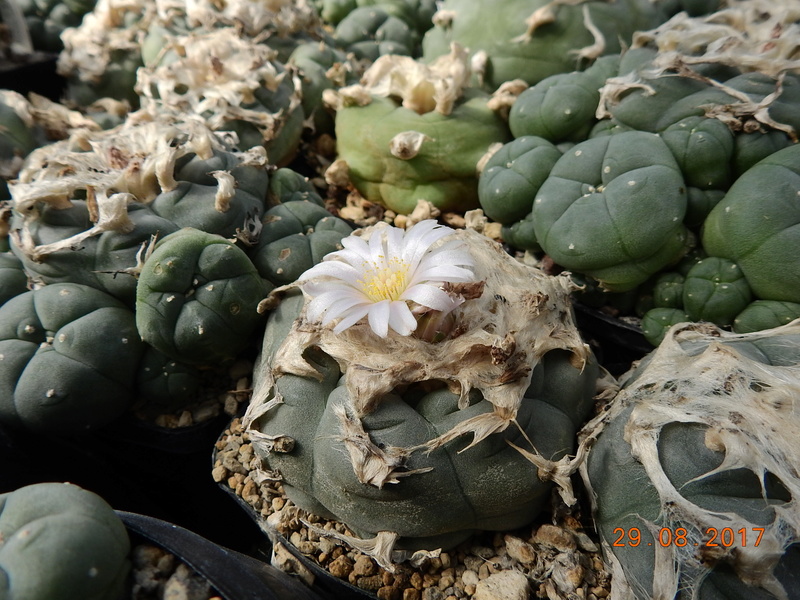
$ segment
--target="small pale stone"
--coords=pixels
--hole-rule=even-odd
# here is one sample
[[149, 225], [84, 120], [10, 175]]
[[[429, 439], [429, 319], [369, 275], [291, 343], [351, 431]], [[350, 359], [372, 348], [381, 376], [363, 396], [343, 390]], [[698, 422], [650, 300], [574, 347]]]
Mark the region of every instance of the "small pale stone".
[[527, 577], [521, 571], [511, 570], [493, 574], [478, 583], [473, 598], [475, 600], [527, 600], [529, 593], [529, 586]]
[[384, 586], [377, 590], [377, 596], [378, 600], [401, 600], [403, 596], [402, 592], [400, 589], [389, 586]]
[[380, 575], [370, 575], [372, 576], [359, 577], [356, 582], [356, 586], [367, 591], [373, 592], [377, 592], [382, 586], [382, 579]]
[[212, 469], [212, 478], [216, 483], [220, 483], [225, 480], [228, 475], [227, 469], [223, 465], [219, 464]]
[[461, 577], [463, 582], [466, 586], [472, 585], [476, 585], [479, 581], [478, 573], [472, 570], [465, 570]]
[[415, 571], [411, 576], [410, 580], [410, 584], [417, 590], [421, 590], [423, 586], [423, 578], [421, 574]]
[[423, 590], [421, 598], [423, 600], [444, 600], [444, 595], [441, 590], [436, 587], [428, 587]]

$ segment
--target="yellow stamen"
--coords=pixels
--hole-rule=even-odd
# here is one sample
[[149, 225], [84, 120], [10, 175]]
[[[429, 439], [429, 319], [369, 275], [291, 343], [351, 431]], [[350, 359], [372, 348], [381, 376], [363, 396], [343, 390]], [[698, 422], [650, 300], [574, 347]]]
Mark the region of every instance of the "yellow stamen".
[[381, 261], [364, 262], [364, 277], [358, 282], [366, 296], [375, 303], [385, 300], [396, 301], [407, 288], [408, 274], [410, 265], [401, 259], [396, 258], [386, 261], [383, 256], [380, 256]]

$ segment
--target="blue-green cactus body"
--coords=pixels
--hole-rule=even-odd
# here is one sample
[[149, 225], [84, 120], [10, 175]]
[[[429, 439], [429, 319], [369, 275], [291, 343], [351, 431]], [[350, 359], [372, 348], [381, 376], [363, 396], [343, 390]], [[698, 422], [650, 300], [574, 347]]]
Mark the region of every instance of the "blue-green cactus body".
[[[37, 257], [29, 255], [24, 249], [13, 243], [11, 249], [34, 279], [48, 284], [57, 283], [76, 283], [93, 287], [108, 293], [132, 306], [135, 299], [136, 279], [132, 271], [137, 265], [137, 256], [143, 245], [148, 246], [152, 236], [163, 237], [177, 230], [178, 226], [168, 219], [159, 216], [143, 204], [133, 203], [128, 206], [128, 215], [132, 227], [131, 231], [106, 231], [82, 240], [80, 244]], [[84, 200], [73, 200], [70, 208], [62, 209], [49, 205], [43, 206], [38, 219], [28, 219], [26, 226], [32, 241], [38, 246], [55, 243], [88, 230], [93, 226], [87, 204]], [[12, 221], [12, 228], [22, 221], [17, 215]]]
[[553, 166], [561, 156], [561, 152], [548, 140], [535, 136], [522, 136], [506, 144], [487, 161], [479, 178], [478, 197], [484, 213], [493, 220], [505, 224], [512, 224], [524, 218], [531, 210], [536, 193], [549, 174]]
[[262, 319], [256, 308], [268, 291], [267, 285], [243, 250], [222, 237], [190, 228], [185, 228], [161, 240], [143, 266], [137, 286], [136, 307], [136, 324], [143, 340], [165, 354], [183, 362], [199, 365], [209, 365], [232, 360], [248, 343]]
[[22, 293], [28, 291], [28, 277], [24, 269], [21, 261], [9, 252], [2, 252], [0, 255], [0, 306], [10, 299]]
[[556, 263], [568, 269], [591, 275], [612, 291], [626, 291], [645, 281], [653, 274], [679, 259], [689, 247], [688, 232], [682, 223], [687, 204], [684, 180], [672, 154], [664, 142], [656, 135], [643, 132], [624, 132], [616, 135], [594, 138], [576, 145], [560, 158], [539, 190], [534, 202], [532, 217], [537, 241]]
[[682, 274], [675, 272], [668, 272], [659, 276], [654, 283], [652, 292], [654, 307], [667, 308], [681, 308], [683, 305], [683, 293], [685, 278]]
[[348, 52], [352, 52], [358, 59], [374, 61], [380, 56], [389, 54], [415, 56], [420, 42], [420, 34], [405, 19], [392, 13], [391, 9], [387, 10], [381, 3], [376, 5], [358, 7], [351, 11], [336, 27], [334, 37], [336, 43]]
[[0, 353], [4, 358], [0, 363], [0, 417], [4, 422], [42, 432], [79, 432], [104, 425], [123, 414], [133, 400], [135, 375], [143, 349], [136, 327], [133, 312], [113, 297], [96, 289], [78, 284], [65, 283], [50, 285], [18, 295], [0, 307]]
[[[338, 433], [342, 426], [337, 411], [348, 395], [336, 362], [322, 351], [310, 350], [303, 355], [319, 372], [318, 378], [286, 374], [276, 380], [276, 391], [283, 399], [258, 429], [269, 436], [290, 436], [294, 441], [291, 449], [275, 450], [266, 457], [270, 468], [281, 472], [287, 495], [298, 505], [318, 515], [341, 520], [359, 535], [370, 537], [381, 531], [397, 531], [401, 548], [451, 547], [476, 530], [504, 530], [528, 524], [548, 499], [551, 486], [538, 478], [537, 468], [507, 442], [528, 448], [527, 436], [539, 452], [555, 461], [572, 450], [573, 432], [590, 408], [597, 368], [592, 360], [582, 370], [571, 365], [567, 351], [555, 350], [545, 355], [535, 370], [516, 420], [520, 427], [511, 427], [464, 451], [470, 436], [458, 438], [431, 452], [413, 452], [403, 466], [410, 470], [432, 467], [432, 471], [401, 478], [399, 483], [379, 487], [361, 483], [348, 461], [341, 459], [347, 449]], [[469, 396], [468, 406], [458, 409], [459, 396], [447, 390], [413, 386], [384, 396], [377, 407], [360, 419], [372, 442], [381, 448], [410, 447], [430, 440], [472, 417], [492, 411], [492, 405], [477, 391]], [[305, 299], [297, 294], [288, 296], [270, 316], [265, 335], [263, 352], [268, 356], [284, 341]]]
[[191, 400], [195, 399], [200, 385], [200, 372], [195, 366], [178, 361], [148, 345], [146, 345], [137, 373], [136, 382], [136, 388], [139, 399], [146, 402], [145, 409], [151, 411], [155, 409], [163, 413], [172, 411], [187, 406]]
[[[269, 175], [264, 167], [255, 165], [242, 165], [234, 155], [227, 152], [215, 151], [214, 156], [205, 160], [191, 153], [176, 163], [175, 175], [178, 185], [172, 190], [163, 192], [154, 199], [151, 206], [157, 214], [174, 222], [179, 227], [189, 227], [226, 237], [235, 237], [237, 229], [244, 229], [246, 220], [263, 215], [269, 180]], [[237, 185], [232, 197], [223, 206], [219, 206], [216, 199], [218, 183], [211, 173], [215, 171], [230, 171]]]
[[618, 55], [611, 55], [599, 59], [585, 71], [576, 71], [549, 76], [521, 93], [509, 111], [509, 126], [513, 135], [517, 138], [523, 136], [540, 136], [554, 143], [565, 141], [580, 141], [586, 138], [597, 121], [595, 115], [600, 97], [600, 89], [607, 78], [617, 74], [620, 59]]
[[739, 266], [733, 261], [711, 256], [700, 261], [687, 273], [683, 286], [683, 306], [692, 321], [706, 320], [721, 326], [730, 325], [736, 315], [740, 313], [752, 301], [752, 292]]
[[10, 600], [117, 600], [123, 596], [130, 567], [129, 557], [130, 541], [125, 526], [113, 510], [99, 495], [69, 483], [38, 483], [0, 494], [0, 577], [0, 595]]
[[645, 339], [654, 346], [658, 346], [662, 342], [667, 331], [674, 325], [691, 321], [687, 313], [680, 308], [657, 307], [649, 310], [642, 316], [641, 328]]
[[308, 178], [293, 170], [287, 167], [277, 169], [277, 170], [271, 174], [268, 190], [268, 204], [272, 205], [296, 201], [308, 201], [320, 206], [324, 206], [324, 201]]
[[293, 282], [305, 271], [322, 260], [325, 255], [341, 248], [340, 240], [352, 232], [352, 227], [341, 219], [330, 214], [326, 209], [312, 202], [296, 200], [284, 203], [272, 208], [264, 215], [263, 224], [258, 244], [248, 252], [260, 275], [277, 286]]
[[736, 180], [720, 203], [712, 210], [705, 222], [702, 239], [703, 246], [710, 255], [727, 258], [738, 264], [757, 299], [800, 302], [800, 263], [797, 259], [800, 231], [796, 225], [800, 220], [800, 197], [796, 194], [800, 186], [800, 146], [794, 145], [777, 152], [762, 160]]
[[800, 318], [800, 303], [765, 300], [755, 300], [746, 306], [734, 319], [732, 325], [733, 331], [737, 333], [746, 333], [778, 327]]

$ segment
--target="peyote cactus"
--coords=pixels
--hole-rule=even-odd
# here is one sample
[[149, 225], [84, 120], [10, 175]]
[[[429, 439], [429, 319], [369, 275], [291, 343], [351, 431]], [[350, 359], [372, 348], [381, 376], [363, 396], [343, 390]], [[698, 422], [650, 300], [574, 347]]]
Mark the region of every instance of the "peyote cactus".
[[0, 307], [0, 353], [4, 358], [0, 363], [0, 420], [8, 424], [40, 432], [60, 432], [75, 433], [103, 426], [123, 414], [133, 400], [135, 375], [143, 349], [131, 310], [109, 295], [93, 288], [77, 284], [66, 283], [50, 285], [15, 296]]
[[226, 27], [207, 31], [202, 30], [168, 38], [158, 59], [138, 71], [136, 90], [142, 97], [142, 108], [153, 113], [197, 114], [204, 118], [212, 130], [235, 131], [244, 149], [264, 144], [271, 164], [284, 165], [293, 159], [298, 148], [304, 120], [299, 81], [276, 58], [276, 52], [266, 45], [240, 35], [236, 28]]
[[22, 293], [28, 291], [28, 276], [25, 271], [21, 261], [9, 252], [2, 252], [0, 255], [0, 306], [10, 299]]
[[[255, 393], [245, 419], [258, 454], [281, 475], [287, 495], [300, 507], [329, 518], [338, 518], [360, 536], [378, 536], [378, 560], [390, 564], [394, 542], [406, 550], [454, 545], [477, 529], [500, 530], [527, 524], [549, 498], [550, 478], [558, 482], [566, 499], [572, 499], [567, 474], [573, 433], [592, 405], [598, 366], [574, 327], [568, 299], [572, 285], [568, 277], [549, 277], [505, 254], [496, 243], [471, 230], [450, 231], [425, 220], [403, 233], [391, 227], [374, 226], [343, 240], [344, 250], [333, 254], [301, 278], [305, 297], [291, 290], [270, 316], [254, 380]], [[339, 276], [347, 290], [338, 291], [332, 276]], [[471, 272], [455, 265], [472, 263]]]
[[324, 256], [333, 251], [341, 248], [340, 240], [352, 232], [352, 227], [345, 221], [332, 215], [321, 206], [312, 202], [300, 200], [294, 200], [277, 205], [266, 212], [263, 218], [258, 243], [247, 252], [261, 276], [277, 286], [294, 282], [302, 273], [321, 261]]
[[785, 599], [798, 597], [800, 590], [796, 576], [800, 563], [800, 514], [796, 500], [800, 491], [796, 435], [800, 422], [796, 400], [800, 359], [800, 320], [779, 328], [748, 334], [730, 334], [708, 324], [685, 324], [672, 327], [659, 347], [622, 378], [622, 387], [608, 409], [581, 432], [593, 445], [580, 471], [593, 500], [595, 520], [607, 562], [613, 567], [612, 593], [616, 598]]
[[800, 201], [797, 194], [800, 184], [800, 146], [794, 145], [778, 151], [756, 164], [735, 181], [724, 197], [711, 212], [705, 222], [702, 238], [703, 246], [710, 255], [729, 259], [739, 266], [755, 296], [760, 299], [800, 303], [800, 265], [797, 259], [798, 232], [796, 225], [800, 216]]
[[136, 382], [136, 388], [139, 398], [145, 401], [145, 409], [151, 412], [157, 411], [161, 414], [185, 407], [195, 398], [200, 385], [200, 371], [195, 366], [178, 361], [148, 345], [146, 345], [137, 373]]
[[420, 200], [426, 200], [442, 210], [467, 210], [477, 206], [477, 170], [480, 160], [493, 144], [504, 144], [510, 137], [504, 120], [487, 105], [489, 97], [478, 90], [465, 89], [469, 73], [464, 50], [454, 47], [451, 54], [427, 66], [408, 57], [384, 56], [377, 60], [364, 75], [364, 85], [340, 88], [336, 116], [337, 160], [332, 167], [344, 169], [353, 185], [365, 198], [403, 214], [410, 213]]
[[420, 36], [416, 29], [400, 16], [392, 13], [391, 7], [379, 3], [374, 5], [357, 7], [338, 23], [334, 32], [334, 40], [337, 45], [360, 60], [371, 62], [384, 55], [417, 56]]
[[587, 140], [574, 146], [557, 161], [536, 194], [531, 214], [536, 240], [554, 261], [565, 268], [593, 276], [611, 291], [626, 291], [643, 282], [656, 272], [680, 259], [690, 246], [689, 232], [682, 223], [687, 203], [683, 177], [669, 149], [660, 137], [648, 133], [631, 131]]
[[507, 81], [520, 78], [532, 85], [550, 76], [584, 67], [602, 55], [619, 53], [637, 30], [653, 28], [669, 16], [662, 8], [668, 9], [668, 3], [645, 0], [617, 0], [602, 2], [591, 0], [515, 0], [504, 3], [501, 11], [493, 4], [463, 0], [444, 0], [433, 18], [435, 25], [423, 38], [423, 58], [430, 60], [447, 53], [451, 43], [455, 42], [471, 50], [474, 63], [482, 64], [477, 73], [488, 90], [494, 90]]
[[116, 600], [123, 595], [130, 566], [129, 558], [130, 542], [125, 526], [110, 506], [97, 494], [68, 483], [47, 482], [29, 485], [0, 495], [0, 573], [3, 577], [0, 592], [4, 598], [26, 600]]
[[31, 209], [24, 218], [20, 213], [11, 219], [11, 250], [22, 262], [28, 274], [39, 284], [62, 283], [70, 282], [91, 286], [111, 294], [132, 307], [135, 300], [136, 279], [134, 269], [137, 263], [137, 256], [153, 237], [162, 237], [179, 229], [174, 223], [157, 215], [148, 206], [138, 203], [130, 203], [127, 208], [128, 222], [124, 228], [106, 230], [76, 243], [75, 238], [93, 227], [93, 204], [84, 200], [71, 200], [69, 208], [61, 208], [47, 204]]
[[196, 365], [211, 365], [232, 360], [249, 343], [263, 317], [255, 309], [270, 289], [245, 253], [233, 243], [219, 236], [191, 228], [184, 228], [159, 241], [142, 267], [136, 290], [136, 325], [143, 340], [161, 352], [179, 361]]

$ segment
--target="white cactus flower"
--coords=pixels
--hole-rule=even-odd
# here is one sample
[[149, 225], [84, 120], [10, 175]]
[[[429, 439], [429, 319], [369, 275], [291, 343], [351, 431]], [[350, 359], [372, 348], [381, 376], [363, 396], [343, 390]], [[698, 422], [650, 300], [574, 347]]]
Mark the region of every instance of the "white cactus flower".
[[334, 328], [335, 333], [341, 332], [367, 317], [370, 328], [379, 337], [386, 338], [390, 328], [405, 337], [417, 329], [415, 314], [428, 309], [448, 313], [465, 301], [460, 296], [451, 294], [443, 289], [443, 284], [471, 282], [476, 279], [471, 269], [473, 260], [462, 241], [453, 241], [434, 246], [438, 242], [454, 232], [451, 228], [440, 225], [434, 220], [424, 220], [407, 230], [389, 226], [374, 232], [367, 241], [355, 235], [342, 239], [343, 249], [330, 254], [300, 277], [303, 291], [313, 298], [308, 305], [307, 318], [314, 322], [321, 320], [322, 326], [341, 318]]

